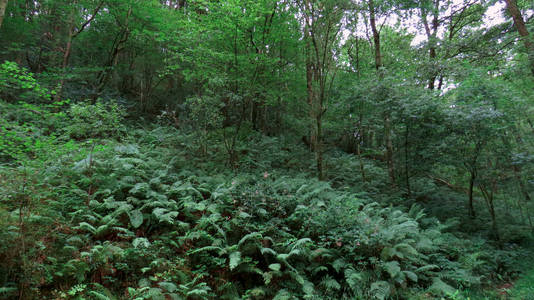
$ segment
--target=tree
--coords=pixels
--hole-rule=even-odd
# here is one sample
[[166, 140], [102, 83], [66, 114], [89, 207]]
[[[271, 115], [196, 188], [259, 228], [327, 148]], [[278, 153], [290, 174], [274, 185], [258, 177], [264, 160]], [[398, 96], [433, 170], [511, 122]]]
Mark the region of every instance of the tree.
[[[378, 28], [376, 23], [377, 19], [378, 8], [375, 5], [374, 0], [369, 0], [367, 1], [369, 17], [369, 23], [371, 28], [373, 41], [375, 66], [378, 78], [380, 84], [383, 84], [384, 74], [383, 56], [381, 48], [381, 35], [380, 31], [382, 27]], [[386, 159], [390, 181], [392, 185], [396, 185], [395, 172], [395, 167], [393, 157], [394, 152], [393, 145], [392, 136], [391, 113], [387, 107], [383, 112], [384, 129], [386, 152]], [[380, 97], [376, 101], [383, 102], [387, 97], [387, 93], [385, 93], [385, 89], [381, 88], [383, 90], [379, 93]]]
[[70, 5], [70, 11], [68, 14], [68, 20], [66, 24], [67, 28], [67, 33], [65, 45], [61, 50], [63, 54], [61, 66], [63, 74], [58, 85], [55, 97], [55, 101], [59, 101], [61, 99], [66, 77], [66, 70], [68, 66], [71, 55], [73, 41], [79, 34], [83, 32], [86, 28], [95, 18], [103, 6], [104, 2], [99, 0], [98, 2], [90, 4], [96, 4], [92, 11], [88, 14], [85, 6], [89, 3], [77, 3], [76, 1]]
[[534, 77], [534, 42], [532, 37], [528, 30], [524, 20], [518, 7], [516, 0], [505, 0], [508, 13], [512, 16], [513, 22], [516, 29], [519, 34], [522, 41], [527, 52], [531, 72]]
[[332, 0], [326, 1], [317, 1], [307, 0], [302, 3], [301, 10], [304, 16], [304, 34], [306, 46], [306, 73], [307, 101], [311, 123], [310, 126], [310, 144], [313, 151], [315, 151], [317, 175], [320, 180], [324, 179], [323, 154], [323, 117], [327, 108], [326, 106], [333, 81], [336, 75], [335, 54], [337, 50], [339, 35], [341, 28], [340, 21], [343, 16], [346, 4], [345, 1]]
[[[451, 159], [456, 160], [458, 166], [464, 169], [468, 174], [468, 215], [473, 218], [476, 214], [474, 207], [474, 192], [480, 177], [484, 174], [487, 174], [486, 169], [492, 169], [491, 165], [495, 166], [497, 162], [492, 162], [487, 159], [503, 155], [496, 152], [505, 132], [505, 114], [498, 109], [498, 104], [504, 96], [503, 91], [498, 90], [485, 75], [472, 70], [469, 76], [464, 82], [462, 86], [450, 92], [449, 96], [454, 100], [448, 110], [448, 118], [449, 130], [453, 133], [449, 138], [453, 139], [448, 141], [454, 146], [449, 150], [452, 155]], [[492, 206], [492, 189], [496, 188], [498, 180], [494, 175], [486, 183], [491, 182], [490, 187], [484, 185], [488, 203]]]
[[1, 29], [5, 14], [8, 2], [8, 0], [0, 0], [0, 29]]
[[[443, 87], [445, 78], [447, 77], [448, 60], [465, 53], [469, 49], [464, 49], [464, 45], [465, 41], [469, 35], [466, 29], [479, 25], [486, 8], [479, 0], [448, 1], [444, 0], [427, 0], [416, 3], [410, 2], [401, 4], [402, 8], [409, 10], [416, 7], [426, 37], [425, 50], [428, 51], [428, 63], [425, 67], [425, 71], [423, 75], [428, 77], [427, 82], [428, 89], [432, 90], [436, 89], [441, 90]], [[461, 40], [457, 37], [461, 35], [465, 35]]]

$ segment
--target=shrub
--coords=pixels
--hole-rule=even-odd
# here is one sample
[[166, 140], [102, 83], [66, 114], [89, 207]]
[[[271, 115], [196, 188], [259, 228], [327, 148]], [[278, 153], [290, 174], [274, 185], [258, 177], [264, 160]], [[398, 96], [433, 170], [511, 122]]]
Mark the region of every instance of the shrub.
[[116, 103], [105, 103], [99, 102], [95, 104], [78, 103], [71, 106], [67, 113], [70, 120], [69, 125], [64, 128], [66, 135], [77, 140], [93, 138], [116, 138], [125, 132], [124, 124], [125, 110]]
[[0, 65], [0, 99], [10, 102], [14, 102], [20, 100], [32, 102], [42, 102], [49, 101], [55, 92], [47, 89], [41, 86], [34, 77], [33, 74], [18, 66], [15, 62], [6, 61]]

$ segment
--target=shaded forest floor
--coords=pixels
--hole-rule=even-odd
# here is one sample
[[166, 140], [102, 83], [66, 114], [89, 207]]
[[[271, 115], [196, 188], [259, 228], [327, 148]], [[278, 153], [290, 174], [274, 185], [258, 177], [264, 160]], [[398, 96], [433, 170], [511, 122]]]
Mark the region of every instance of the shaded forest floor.
[[[42, 108], [2, 104], [7, 113], [1, 122], [10, 132], [3, 140], [0, 173], [0, 293], [10, 299], [356, 299], [528, 299], [532, 286], [532, 266], [524, 263], [531, 257], [530, 232], [513, 214], [499, 213], [503, 237], [500, 244], [488, 238], [489, 219], [482, 208], [476, 220], [466, 218], [466, 196], [435, 184], [428, 177], [414, 178], [412, 198], [405, 197], [403, 192], [389, 188], [386, 168], [380, 161], [358, 158], [334, 148], [326, 151], [327, 181], [314, 179], [313, 155], [298, 138], [290, 136], [269, 137], [244, 129], [237, 138], [237, 159], [230, 165], [222, 134], [214, 131], [204, 152], [201, 138], [193, 132], [152, 124], [123, 126], [123, 121], [114, 124], [106, 114], [97, 121], [77, 120], [71, 110], [66, 115]], [[504, 293], [495, 288], [514, 281], [513, 287]], [[99, 107], [82, 107], [91, 116]]]

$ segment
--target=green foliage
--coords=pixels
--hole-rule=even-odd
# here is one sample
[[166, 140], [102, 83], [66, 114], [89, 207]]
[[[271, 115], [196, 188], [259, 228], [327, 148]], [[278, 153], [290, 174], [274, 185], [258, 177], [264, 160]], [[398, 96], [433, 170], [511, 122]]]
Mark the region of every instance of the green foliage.
[[108, 103], [98, 102], [95, 104], [91, 104], [79, 103], [71, 105], [66, 114], [71, 121], [69, 125], [64, 128], [65, 134], [74, 139], [105, 138], [118, 138], [125, 130], [123, 122], [124, 121], [125, 113], [124, 109], [115, 103]]
[[520, 279], [511, 287], [507, 287], [504, 291], [510, 295], [511, 299], [532, 299], [534, 294], [533, 289], [534, 285], [533, 284], [534, 279], [533, 275], [532, 270], [528, 270], [526, 274]]
[[38, 83], [33, 74], [22, 68], [16, 62], [4, 61], [0, 66], [0, 99], [10, 102], [24, 101], [33, 102], [50, 102], [51, 97], [56, 93], [43, 87]]
[[[53, 188], [46, 202], [49, 209], [40, 211], [40, 220], [59, 220], [66, 228], [52, 234], [54, 238], [45, 241], [42, 248], [35, 242], [24, 246], [39, 249], [51, 258], [33, 265], [20, 265], [25, 274], [34, 268], [41, 269], [47, 281], [58, 285], [53, 293], [73, 296], [102, 298], [125, 293], [120, 278], [128, 276], [128, 297], [144, 299], [162, 297], [232, 298], [247, 295], [257, 297], [311, 297], [334, 298], [372, 297], [383, 299], [399, 293], [399, 288], [410, 286], [429, 286], [440, 277], [450, 283], [475, 284], [470, 274], [479, 264], [464, 265], [469, 269], [446, 259], [452, 236], [444, 241], [440, 225], [429, 220], [421, 228], [425, 213], [415, 206], [406, 214], [392, 207], [384, 207], [354, 194], [333, 189], [329, 184], [300, 176], [283, 176], [276, 171], [258, 172], [252, 169], [237, 176], [210, 176], [182, 160], [174, 159], [176, 151], [187, 157], [188, 148], [171, 149], [161, 143], [162, 129], [151, 131], [141, 131], [125, 137], [121, 143], [110, 140], [79, 144], [57, 157], [50, 157], [51, 161], [62, 161], [52, 169], [42, 169], [42, 175], [36, 174], [45, 185]], [[451, 277], [443, 266], [444, 261], [452, 265], [451, 270], [464, 272], [462, 277]], [[38, 231], [23, 231], [27, 239], [46, 233]], [[12, 243], [19, 244], [20, 229], [15, 229]], [[6, 203], [6, 209], [16, 211], [14, 199]], [[9, 241], [9, 231], [2, 234], [3, 240]], [[135, 141], [135, 134], [143, 134], [143, 139]], [[42, 289], [38, 282], [32, 282], [37, 290]], [[3, 281], [5, 287], [17, 282]], [[97, 288], [96, 283], [105, 286], [105, 290]], [[2, 253], [16, 254], [5, 248]], [[34, 222], [29, 214], [25, 222]], [[16, 218], [5, 222], [17, 224]], [[8, 189], [3, 192], [7, 195], [13, 192]]]
[[[532, 82], [528, 37], [518, 39], [510, 21], [500, 24], [486, 24], [486, 11], [495, 1], [289, 1], [261, 0], [220, 1], [40, 0], [34, 1], [9, 1], [0, 29], [0, 256], [0, 298], [17, 299], [459, 299], [497, 298], [504, 292], [517, 299], [528, 297], [531, 276], [525, 263], [531, 255], [534, 158]], [[520, 14], [530, 10], [529, 1], [519, 1]]]

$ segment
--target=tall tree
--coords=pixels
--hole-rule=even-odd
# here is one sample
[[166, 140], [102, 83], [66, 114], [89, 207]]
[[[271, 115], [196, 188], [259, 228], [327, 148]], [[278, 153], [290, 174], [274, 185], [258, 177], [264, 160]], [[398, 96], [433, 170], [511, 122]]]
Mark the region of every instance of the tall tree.
[[528, 30], [520, 10], [517, 5], [517, 0], [505, 0], [506, 4], [507, 10], [512, 17], [514, 25], [520, 36], [526, 49], [529, 61], [529, 66], [533, 76], [534, 76], [534, 42], [532, 37]]
[[[380, 84], [384, 81], [383, 56], [381, 49], [381, 32], [377, 25], [377, 7], [374, 0], [368, 0], [369, 18], [369, 22], [371, 29], [373, 38], [374, 54], [375, 66]], [[393, 151], [392, 131], [391, 118], [389, 108], [386, 108], [383, 113], [385, 145], [386, 147], [386, 159], [389, 178], [392, 185], [396, 185], [395, 172], [395, 168], [393, 159], [394, 149]], [[386, 93], [380, 92], [379, 94], [382, 99], [378, 99], [378, 101], [384, 101], [387, 96]]]
[[339, 43], [338, 39], [341, 28], [340, 22], [346, 8], [346, 4], [344, 0], [317, 1], [310, 0], [305, 0], [302, 6], [302, 12], [304, 16], [304, 31], [306, 46], [306, 73], [307, 101], [309, 109], [310, 122], [310, 144], [313, 151], [315, 151], [317, 175], [320, 180], [324, 179], [323, 155], [323, 117], [327, 109], [326, 105], [335, 75], [336, 71], [335, 59], [334, 58]]

